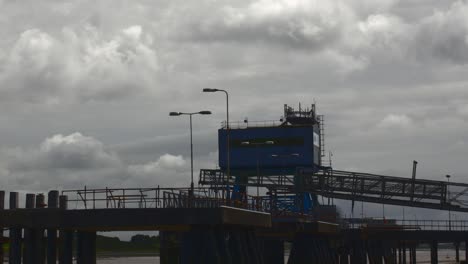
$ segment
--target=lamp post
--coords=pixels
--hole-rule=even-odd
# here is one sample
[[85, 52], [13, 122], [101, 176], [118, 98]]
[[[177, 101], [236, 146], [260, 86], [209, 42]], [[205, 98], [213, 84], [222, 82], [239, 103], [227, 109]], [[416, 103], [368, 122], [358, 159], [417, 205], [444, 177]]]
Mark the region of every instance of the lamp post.
[[257, 197], [259, 197], [259, 193], [260, 177], [260, 172], [259, 159], [258, 146], [263, 145], [273, 145], [274, 143], [274, 141], [257, 142], [253, 142], [245, 141], [240, 143], [242, 144], [240, 145], [254, 145], [256, 150], [256, 158], [257, 176]]
[[199, 114], [202, 115], [210, 115], [211, 113], [211, 111], [200, 111], [198, 112], [185, 113], [183, 112], [171, 112], [170, 111], [169, 116], [175, 116], [188, 115], [190, 118], [190, 143], [191, 163], [191, 180], [190, 191], [190, 195], [193, 195], [194, 193], [194, 186], [193, 167], [193, 145], [192, 126], [192, 116], [195, 115]]
[[227, 196], [226, 198], [228, 206], [230, 203], [229, 178], [230, 180], [230, 137], [229, 116], [229, 95], [227, 91], [222, 89], [208, 88], [203, 88], [203, 92], [221, 92], [225, 93], [226, 97], [226, 122], [227, 152], [227, 168], [226, 172], [227, 178]]
[[450, 175], [446, 175], [447, 181], [447, 197], [446, 201], [447, 199], [448, 209], [448, 217], [449, 221], [448, 223], [449, 231], [451, 231], [451, 217], [450, 200], [450, 193], [449, 189], [450, 179], [451, 176]]

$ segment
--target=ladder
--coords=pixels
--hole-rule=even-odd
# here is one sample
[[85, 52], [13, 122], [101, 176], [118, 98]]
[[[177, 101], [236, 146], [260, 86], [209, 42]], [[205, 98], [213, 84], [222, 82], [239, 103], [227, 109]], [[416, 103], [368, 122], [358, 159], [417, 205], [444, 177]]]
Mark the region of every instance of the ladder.
[[329, 161], [326, 161], [325, 146], [325, 142], [324, 123], [324, 116], [322, 115], [318, 115], [317, 118], [319, 122], [319, 131], [320, 143], [321, 161], [322, 165]]

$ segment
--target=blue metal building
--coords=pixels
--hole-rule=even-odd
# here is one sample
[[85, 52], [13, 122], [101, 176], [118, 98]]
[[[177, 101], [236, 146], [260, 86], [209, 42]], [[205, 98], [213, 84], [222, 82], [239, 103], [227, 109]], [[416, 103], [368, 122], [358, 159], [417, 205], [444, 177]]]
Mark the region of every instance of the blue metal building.
[[[297, 169], [319, 170], [322, 166], [322, 159], [324, 151], [323, 118], [316, 114], [316, 109], [314, 104], [310, 107], [303, 109], [300, 105], [297, 110], [284, 104], [284, 116], [279, 121], [243, 122], [229, 124], [229, 129], [225, 124], [218, 132], [219, 156], [219, 166], [222, 171], [227, 172], [228, 144], [230, 151], [230, 175], [235, 177], [237, 184], [233, 187], [231, 196], [233, 200], [241, 200], [248, 194], [245, 185], [248, 177], [276, 175], [296, 175]], [[295, 195], [286, 197], [276, 197], [278, 206], [287, 206], [289, 211], [309, 213], [318, 199], [312, 194], [299, 192]], [[302, 180], [295, 176], [299, 191]]]
[[218, 130], [219, 156], [219, 166], [223, 171], [227, 171], [227, 135], [229, 132], [230, 155], [230, 165], [231, 175], [241, 174], [244, 175], [256, 175], [260, 173], [263, 175], [275, 175], [295, 172], [298, 167], [321, 167], [323, 134], [321, 132], [321, 117], [315, 114], [315, 104], [309, 108], [296, 110], [286, 105], [284, 107], [284, 116], [280, 122], [261, 122], [251, 123], [247, 122], [243, 123], [231, 124], [229, 131], [225, 126]]

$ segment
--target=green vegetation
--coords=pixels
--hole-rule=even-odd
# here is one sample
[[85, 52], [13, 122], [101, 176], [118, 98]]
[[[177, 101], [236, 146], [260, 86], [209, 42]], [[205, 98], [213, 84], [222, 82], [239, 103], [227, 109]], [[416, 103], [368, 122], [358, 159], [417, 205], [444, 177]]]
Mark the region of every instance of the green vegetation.
[[143, 235], [137, 234], [132, 237], [130, 241], [122, 241], [116, 237], [109, 237], [98, 235], [96, 243], [97, 245], [97, 251], [100, 253], [159, 253], [159, 236], [153, 236]]

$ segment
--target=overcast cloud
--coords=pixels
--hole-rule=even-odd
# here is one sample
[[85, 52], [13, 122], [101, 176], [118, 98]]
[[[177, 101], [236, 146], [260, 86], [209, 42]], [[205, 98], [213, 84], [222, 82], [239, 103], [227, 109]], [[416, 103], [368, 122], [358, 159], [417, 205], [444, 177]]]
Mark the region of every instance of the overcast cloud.
[[0, 5], [0, 179], [2, 189], [41, 191], [53, 189], [88, 187], [184, 185], [189, 183], [189, 163], [188, 118], [167, 116], [169, 111], [189, 111], [212, 110], [213, 116], [194, 116], [195, 168], [215, 168], [217, 160], [216, 130], [226, 114], [223, 94], [201, 94], [202, 87], [215, 87], [229, 90], [232, 120], [275, 120], [280, 118], [284, 103], [293, 105], [317, 103], [320, 113], [326, 115], [326, 148], [334, 153], [334, 168], [409, 176], [413, 158], [419, 161], [418, 177], [442, 180], [444, 174], [453, 174], [453, 181], [468, 182], [466, 161], [468, 141], [468, 1], [370, 0], [286, 0], [114, 1], [17, 1], [1, 0]]

